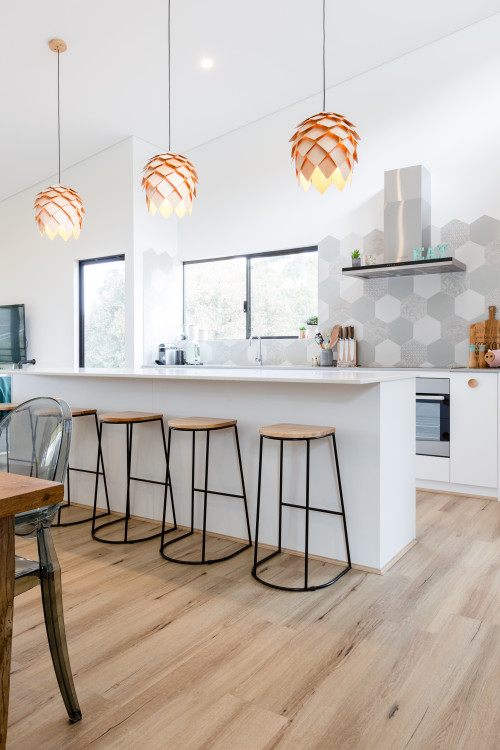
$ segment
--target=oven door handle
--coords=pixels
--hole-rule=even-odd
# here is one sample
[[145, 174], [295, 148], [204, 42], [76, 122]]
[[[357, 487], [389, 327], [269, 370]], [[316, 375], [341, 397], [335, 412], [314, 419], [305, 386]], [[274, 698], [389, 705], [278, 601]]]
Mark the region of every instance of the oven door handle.
[[446, 396], [438, 395], [416, 394], [416, 400], [419, 401], [424, 400], [439, 401], [443, 401], [448, 397]]

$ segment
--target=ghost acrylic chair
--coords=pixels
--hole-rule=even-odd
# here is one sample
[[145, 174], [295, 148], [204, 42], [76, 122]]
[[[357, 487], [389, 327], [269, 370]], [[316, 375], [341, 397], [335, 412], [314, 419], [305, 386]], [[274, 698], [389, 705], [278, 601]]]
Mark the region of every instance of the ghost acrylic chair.
[[[71, 408], [61, 399], [43, 397], [29, 400], [12, 409], [0, 422], [0, 470], [63, 483], [67, 472], [72, 430]], [[70, 721], [75, 722], [82, 719], [70, 666], [64, 625], [60, 568], [50, 531], [50, 524], [59, 509], [58, 504], [15, 515], [15, 535], [22, 537], [36, 537], [39, 560], [30, 560], [16, 556], [15, 565], [15, 596], [40, 584], [45, 623], [51, 656], [60, 690]]]

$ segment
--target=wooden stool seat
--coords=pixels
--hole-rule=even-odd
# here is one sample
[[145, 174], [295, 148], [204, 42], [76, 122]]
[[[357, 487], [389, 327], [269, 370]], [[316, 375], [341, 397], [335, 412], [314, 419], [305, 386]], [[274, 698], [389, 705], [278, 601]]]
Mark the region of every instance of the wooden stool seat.
[[82, 416], [93, 415], [97, 413], [97, 409], [91, 409], [71, 407], [71, 411], [72, 417], [78, 417]]
[[121, 412], [101, 413], [98, 418], [100, 422], [123, 424], [144, 422], [158, 420], [162, 420], [163, 415], [159, 413], [155, 413], [136, 411], [125, 411]]
[[0, 411], [10, 411], [14, 409], [18, 406], [18, 404], [8, 403], [4, 403], [0, 404]]
[[186, 418], [170, 419], [167, 427], [180, 430], [207, 430], [233, 426], [237, 425], [237, 420], [233, 419], [214, 418], [202, 417], [190, 417]]
[[285, 439], [311, 439], [331, 435], [335, 433], [335, 427], [318, 426], [298, 424], [279, 423], [277, 424], [261, 427], [259, 431], [260, 435], [267, 437]]

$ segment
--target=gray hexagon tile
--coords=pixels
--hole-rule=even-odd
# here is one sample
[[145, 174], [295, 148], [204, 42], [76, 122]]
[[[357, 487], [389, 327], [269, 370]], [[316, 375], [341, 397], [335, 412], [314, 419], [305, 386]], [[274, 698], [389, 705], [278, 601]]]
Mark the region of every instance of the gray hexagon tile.
[[393, 277], [388, 279], [388, 292], [390, 295], [402, 300], [413, 292], [413, 277], [403, 276]]
[[484, 215], [470, 225], [470, 238], [472, 241], [481, 245], [486, 245], [496, 240], [500, 240], [500, 221], [488, 216]]
[[384, 256], [384, 235], [383, 231], [378, 230], [374, 230], [364, 236], [363, 245], [363, 256], [373, 254], [377, 256], [377, 259]]
[[364, 338], [369, 342], [375, 346], [388, 338], [388, 328], [387, 324], [375, 318], [365, 323], [363, 327]]
[[350, 303], [340, 298], [338, 298], [329, 305], [329, 317], [327, 321], [325, 321], [325, 326], [339, 324], [344, 324], [351, 317], [352, 307]]
[[358, 340], [357, 347], [357, 359], [358, 365], [366, 367], [372, 365], [370, 366], [374, 366], [375, 358], [375, 347], [366, 337], [361, 340]]
[[409, 340], [413, 337], [413, 326], [411, 322], [403, 318], [399, 317], [388, 324], [388, 337], [397, 344], [401, 344]]
[[469, 288], [482, 295], [485, 295], [499, 287], [500, 283], [500, 270], [489, 265], [486, 264], [477, 268], [468, 275], [469, 284]]
[[441, 228], [441, 244], [448, 244], [452, 253], [459, 247], [470, 239], [470, 232], [469, 225], [461, 221], [455, 219]]
[[414, 339], [412, 339], [401, 345], [401, 360], [405, 366], [411, 367], [412, 366], [418, 366], [427, 358], [427, 347]]
[[485, 261], [490, 265], [500, 270], [500, 241], [497, 240], [487, 244], [485, 248]]
[[454, 273], [448, 273], [440, 275], [441, 281], [441, 290], [448, 295], [455, 297], [465, 291], [468, 287], [468, 277], [467, 273], [456, 272]]
[[427, 353], [428, 361], [435, 367], [444, 367], [448, 366], [453, 362], [455, 351], [454, 347], [450, 342], [443, 339], [439, 339], [427, 346]]
[[456, 315], [452, 315], [441, 321], [441, 335], [444, 340], [449, 342], [454, 345], [458, 343], [463, 339], [468, 338], [469, 332], [469, 324], [462, 318]]
[[401, 317], [402, 317], [412, 322], [415, 322], [426, 315], [427, 309], [427, 300], [414, 293], [412, 293], [401, 300]]
[[441, 320], [451, 315], [454, 311], [455, 301], [453, 297], [443, 292], [438, 292], [438, 293], [429, 298], [427, 302], [427, 311], [428, 315], [439, 320]]
[[379, 300], [388, 293], [388, 279], [387, 278], [383, 279], [369, 279], [364, 282], [364, 296], [375, 301]]
[[371, 300], [370, 300], [365, 297], [363, 297], [352, 303], [352, 315], [354, 319], [359, 321], [363, 323], [372, 319], [375, 315], [375, 303]]

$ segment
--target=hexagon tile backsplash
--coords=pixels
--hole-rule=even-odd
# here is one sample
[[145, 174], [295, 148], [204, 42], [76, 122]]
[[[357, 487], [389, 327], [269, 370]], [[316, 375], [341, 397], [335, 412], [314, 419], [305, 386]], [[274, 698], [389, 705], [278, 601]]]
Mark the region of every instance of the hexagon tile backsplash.
[[488, 317], [488, 305], [496, 305], [500, 313], [500, 221], [484, 215], [471, 225], [455, 219], [440, 229], [432, 227], [432, 244], [448, 243], [452, 255], [466, 264], [467, 272], [459, 273], [394, 277], [387, 279], [362, 280], [342, 277], [342, 266], [350, 265], [349, 253], [357, 246], [361, 255], [376, 254], [378, 263], [383, 263], [383, 232], [376, 230], [364, 237], [352, 235], [341, 241], [329, 236], [319, 244], [319, 326], [322, 330], [335, 324], [354, 325], [358, 346], [358, 364], [363, 366], [402, 367], [429, 367], [466, 366], [468, 361], [469, 325]]
[[[384, 233], [375, 229], [364, 237], [352, 234], [341, 240], [329, 236], [318, 244], [319, 327], [322, 331], [336, 324], [354, 326], [358, 347], [358, 364], [362, 366], [401, 367], [433, 367], [466, 366], [468, 361], [469, 324], [488, 318], [488, 306], [495, 305], [500, 313], [500, 221], [483, 215], [470, 225], [458, 220], [453, 220], [440, 229], [432, 226], [432, 244], [449, 244], [450, 254], [466, 264], [467, 272], [397, 277], [366, 280], [344, 277], [341, 268], [350, 265], [350, 253], [357, 247], [362, 257], [374, 253], [378, 263], [384, 263]], [[268, 365], [307, 365], [320, 350], [313, 340], [262, 340], [263, 361]], [[254, 364], [256, 344], [250, 349], [247, 341], [220, 341], [201, 342], [203, 361], [207, 364]]]

